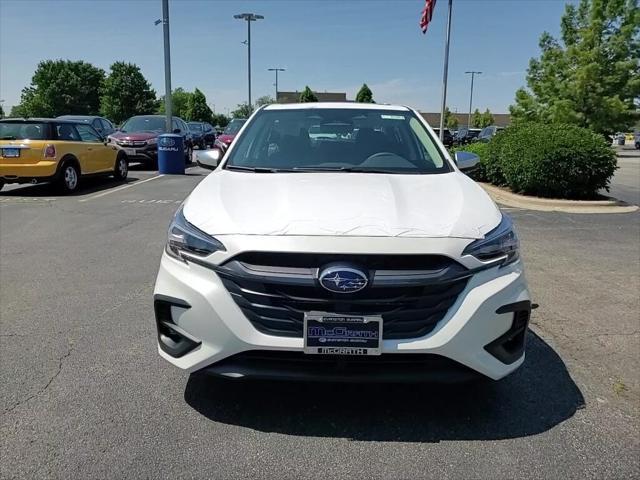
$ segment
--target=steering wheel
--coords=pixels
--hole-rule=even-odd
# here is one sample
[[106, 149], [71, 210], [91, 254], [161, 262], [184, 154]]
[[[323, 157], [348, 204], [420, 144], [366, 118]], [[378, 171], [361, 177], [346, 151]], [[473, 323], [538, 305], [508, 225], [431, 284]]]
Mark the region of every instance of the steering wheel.
[[366, 158], [365, 162], [362, 163], [364, 163], [377, 158], [377, 157], [388, 156], [398, 156], [396, 153], [384, 151], [383, 152], [379, 152], [372, 155]]

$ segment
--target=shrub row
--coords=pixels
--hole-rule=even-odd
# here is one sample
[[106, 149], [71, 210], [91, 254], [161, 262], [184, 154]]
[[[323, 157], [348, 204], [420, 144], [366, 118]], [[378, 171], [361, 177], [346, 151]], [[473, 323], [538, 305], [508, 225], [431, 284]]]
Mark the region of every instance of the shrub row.
[[615, 153], [605, 139], [589, 130], [572, 125], [554, 124], [527, 123], [510, 127], [499, 133], [487, 144], [472, 144], [458, 149], [472, 152], [479, 155], [481, 160], [480, 167], [473, 176], [478, 180], [509, 187], [514, 192], [544, 197], [584, 199], [597, 197], [597, 192], [602, 189], [608, 190], [609, 182], [617, 167]]

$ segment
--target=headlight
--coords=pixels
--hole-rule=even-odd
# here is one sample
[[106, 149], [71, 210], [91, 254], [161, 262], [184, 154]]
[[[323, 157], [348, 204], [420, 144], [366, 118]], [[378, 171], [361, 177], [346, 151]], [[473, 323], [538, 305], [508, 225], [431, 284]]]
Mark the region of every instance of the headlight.
[[157, 144], [157, 138], [151, 138], [146, 141], [147, 145], [153, 145]]
[[168, 232], [168, 239], [166, 247], [167, 254], [175, 258], [186, 262], [191, 257], [202, 257], [207, 256], [217, 251], [225, 251], [225, 248], [219, 241], [188, 223], [185, 218], [181, 207], [176, 213], [170, 226]]
[[519, 241], [514, 227], [511, 218], [503, 214], [500, 224], [486, 235], [484, 239], [476, 240], [465, 248], [462, 255], [471, 255], [484, 262], [488, 262], [495, 261], [502, 266], [515, 262], [519, 257]]

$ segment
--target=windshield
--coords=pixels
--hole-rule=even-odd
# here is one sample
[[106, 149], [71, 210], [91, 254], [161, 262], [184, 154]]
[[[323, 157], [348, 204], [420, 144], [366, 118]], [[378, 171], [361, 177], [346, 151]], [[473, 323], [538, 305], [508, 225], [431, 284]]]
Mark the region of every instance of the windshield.
[[0, 122], [0, 140], [24, 140], [28, 139], [33, 140], [42, 140], [46, 139], [47, 133], [47, 126], [45, 123], [33, 122]]
[[203, 126], [201, 124], [197, 123], [189, 123], [188, 125], [190, 130], [195, 131], [201, 131], [203, 130]]
[[224, 168], [233, 170], [286, 171], [353, 171], [379, 173], [397, 173], [418, 174], [451, 172], [450, 168], [425, 127], [410, 111], [403, 110], [343, 109], [312, 109], [264, 110], [258, 113], [237, 141]]
[[120, 130], [123, 132], [135, 132], [146, 131], [163, 132], [165, 129], [165, 117], [132, 117], [123, 124]]
[[233, 119], [227, 126], [224, 130], [223, 134], [229, 135], [233, 135], [237, 134], [246, 121], [246, 119]]

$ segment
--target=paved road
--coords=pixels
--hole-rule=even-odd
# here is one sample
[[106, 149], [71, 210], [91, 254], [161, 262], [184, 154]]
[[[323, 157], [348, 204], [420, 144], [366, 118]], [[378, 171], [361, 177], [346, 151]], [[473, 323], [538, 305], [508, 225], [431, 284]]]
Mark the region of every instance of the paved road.
[[202, 177], [203, 171], [193, 168], [187, 177], [157, 177], [152, 172], [132, 171], [133, 182], [123, 185], [92, 181], [80, 195], [62, 198], [45, 186], [16, 188], [0, 193], [0, 478], [8, 478], [436, 478], [639, 478], [638, 406], [640, 397], [639, 366], [640, 214], [572, 215], [511, 210], [521, 234], [532, 294], [541, 307], [534, 314], [526, 365], [503, 382], [452, 387], [350, 386], [264, 383], [240, 384], [188, 376], [161, 360], [156, 353], [151, 294], [167, 225], [176, 206]]
[[631, 204], [640, 205], [640, 151], [630, 146], [626, 146], [618, 149], [618, 168], [612, 180], [609, 195]]

